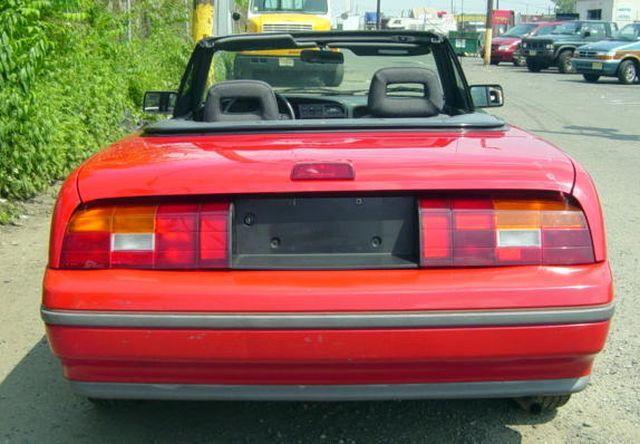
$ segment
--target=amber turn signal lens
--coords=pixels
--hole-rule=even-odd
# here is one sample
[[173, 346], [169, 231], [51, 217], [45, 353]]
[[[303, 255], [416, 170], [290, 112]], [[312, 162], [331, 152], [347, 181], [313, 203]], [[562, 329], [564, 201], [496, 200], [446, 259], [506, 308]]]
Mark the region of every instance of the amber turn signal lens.
[[105, 208], [95, 208], [79, 211], [73, 216], [67, 228], [67, 232], [71, 233], [84, 232], [107, 232], [111, 230], [111, 224], [113, 211], [113, 207], [107, 207]]

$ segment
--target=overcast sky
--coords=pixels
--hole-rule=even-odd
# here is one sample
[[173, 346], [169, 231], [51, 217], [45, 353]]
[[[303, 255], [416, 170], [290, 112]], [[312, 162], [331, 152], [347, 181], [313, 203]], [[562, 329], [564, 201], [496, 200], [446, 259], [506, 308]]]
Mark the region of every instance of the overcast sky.
[[[387, 15], [399, 15], [402, 10], [417, 7], [429, 7], [441, 10], [450, 11], [451, 7], [451, 0], [431, 0], [427, 2], [418, 0], [381, 0], [381, 9]], [[522, 13], [536, 14], [543, 13], [547, 13], [549, 8], [553, 9], [553, 3], [548, 0], [494, 0], [494, 8], [497, 1], [499, 2], [500, 9], [510, 9]], [[464, 3], [464, 12], [473, 13], [480, 13], [486, 11], [486, 0], [454, 0], [455, 13], [460, 13]], [[376, 4], [376, 0], [351, 0], [358, 8], [360, 12], [369, 11], [375, 11]], [[348, 0], [333, 0], [334, 6], [338, 6], [343, 11], [346, 7]]]

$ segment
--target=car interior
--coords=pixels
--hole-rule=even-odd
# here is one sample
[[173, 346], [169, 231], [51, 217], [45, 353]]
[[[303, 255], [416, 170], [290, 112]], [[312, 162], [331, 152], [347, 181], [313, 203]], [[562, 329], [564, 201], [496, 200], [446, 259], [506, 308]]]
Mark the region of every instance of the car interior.
[[[156, 92], [145, 98], [145, 111], [173, 113], [172, 118], [151, 123], [145, 127], [145, 134], [173, 134], [193, 132], [249, 131], [266, 128], [298, 130], [316, 128], [429, 128], [438, 127], [461, 128], [502, 128], [504, 121], [488, 113], [476, 112], [477, 108], [502, 106], [503, 97], [500, 85], [468, 85], [458, 61], [449, 43], [430, 33], [405, 31], [401, 32], [303, 33], [231, 36], [204, 40], [196, 47], [181, 82], [179, 92]], [[266, 65], [276, 67], [268, 77], [262, 76]]]
[[[202, 110], [201, 122], [214, 122], [304, 119], [351, 118], [387, 118], [432, 117], [441, 113], [444, 105], [444, 93], [437, 74], [432, 70], [425, 68], [409, 67], [407, 68], [383, 68], [376, 71], [372, 78], [368, 94], [363, 96], [354, 96], [350, 95], [315, 98], [306, 94], [297, 94], [286, 95], [276, 92], [268, 83], [258, 80], [228, 80], [217, 83], [210, 87]], [[421, 95], [405, 96], [399, 97], [393, 94], [390, 87], [400, 85], [412, 85], [413, 89], [421, 91]]]

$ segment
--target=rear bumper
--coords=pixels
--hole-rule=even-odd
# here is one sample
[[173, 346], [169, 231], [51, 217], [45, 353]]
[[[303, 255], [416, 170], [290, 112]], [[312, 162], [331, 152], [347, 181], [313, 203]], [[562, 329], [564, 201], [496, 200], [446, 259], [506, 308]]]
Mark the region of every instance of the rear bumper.
[[227, 330], [195, 329], [100, 328], [47, 325], [47, 334], [53, 351], [61, 360], [67, 377], [73, 381], [96, 382], [173, 384], [293, 385], [446, 383], [579, 378], [589, 375], [594, 357], [603, 347], [609, 327], [608, 321], [578, 324], [486, 327], [366, 329], [231, 329]]
[[[574, 58], [572, 61], [577, 73], [584, 74], [591, 74], [605, 76], [616, 76], [618, 67], [620, 62], [619, 60], [611, 61], [607, 61], [591, 59], [580, 59]], [[598, 68], [594, 68], [594, 66], [601, 66]]]
[[550, 66], [556, 63], [556, 53], [552, 50], [522, 50], [523, 54], [527, 60], [532, 60], [539, 64]]
[[[511, 396], [527, 394], [567, 393], [581, 388], [591, 369], [594, 357], [604, 346], [613, 309], [610, 270], [606, 263], [568, 267], [504, 267], [500, 269], [430, 270], [277, 271], [166, 272], [126, 270], [48, 270], [45, 277], [43, 313], [50, 345], [63, 364], [65, 374], [79, 391], [91, 396], [205, 399], [379, 399], [411, 397], [472, 397]], [[574, 380], [554, 385], [556, 380]]]
[[443, 269], [308, 271], [250, 271], [246, 270], [212, 271], [96, 270], [61, 270], [49, 269], [45, 272], [43, 305], [50, 310], [74, 310], [128, 312], [270, 313], [348, 312], [407, 312], [441, 310], [537, 309], [605, 305], [613, 301], [612, 278], [608, 263], [600, 263], [577, 266], [537, 266]]
[[312, 386], [296, 385], [221, 385], [199, 384], [148, 384], [71, 382], [72, 389], [82, 395], [94, 398], [119, 399], [192, 400], [293, 401], [333, 401], [415, 399], [497, 398], [533, 396], [542, 394], [557, 395], [577, 392], [585, 388], [588, 382], [588, 377], [577, 378], [531, 381], [507, 381], [433, 384], [373, 384], [351, 385], [316, 385]]

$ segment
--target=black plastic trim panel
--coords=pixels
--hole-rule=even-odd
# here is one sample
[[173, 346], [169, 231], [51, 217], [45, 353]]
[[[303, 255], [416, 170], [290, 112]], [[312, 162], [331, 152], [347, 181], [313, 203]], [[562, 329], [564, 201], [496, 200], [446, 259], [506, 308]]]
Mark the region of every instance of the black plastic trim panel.
[[371, 196], [248, 198], [235, 199], [232, 221], [233, 242], [232, 268], [269, 269], [347, 269], [370, 268], [414, 268], [418, 266], [418, 216], [415, 196]]
[[145, 127], [143, 131], [143, 135], [153, 135], [203, 133], [215, 133], [260, 132], [276, 130], [283, 131], [316, 130], [388, 130], [399, 129], [410, 130], [433, 129], [505, 129], [505, 121], [488, 114], [478, 112], [454, 116], [441, 115], [427, 118], [370, 118], [348, 119], [308, 119], [290, 120], [231, 122], [205, 122], [182, 119], [169, 119], [156, 122]]
[[92, 398], [119, 399], [186, 400], [234, 400], [257, 401], [334, 401], [416, 399], [449, 399], [521, 397], [540, 395], [559, 395], [577, 392], [584, 389], [589, 381], [589, 375], [578, 378], [512, 381], [491, 381], [435, 383], [334, 385], [246, 385], [127, 383], [114, 383], [70, 381], [71, 388], [78, 394]]

